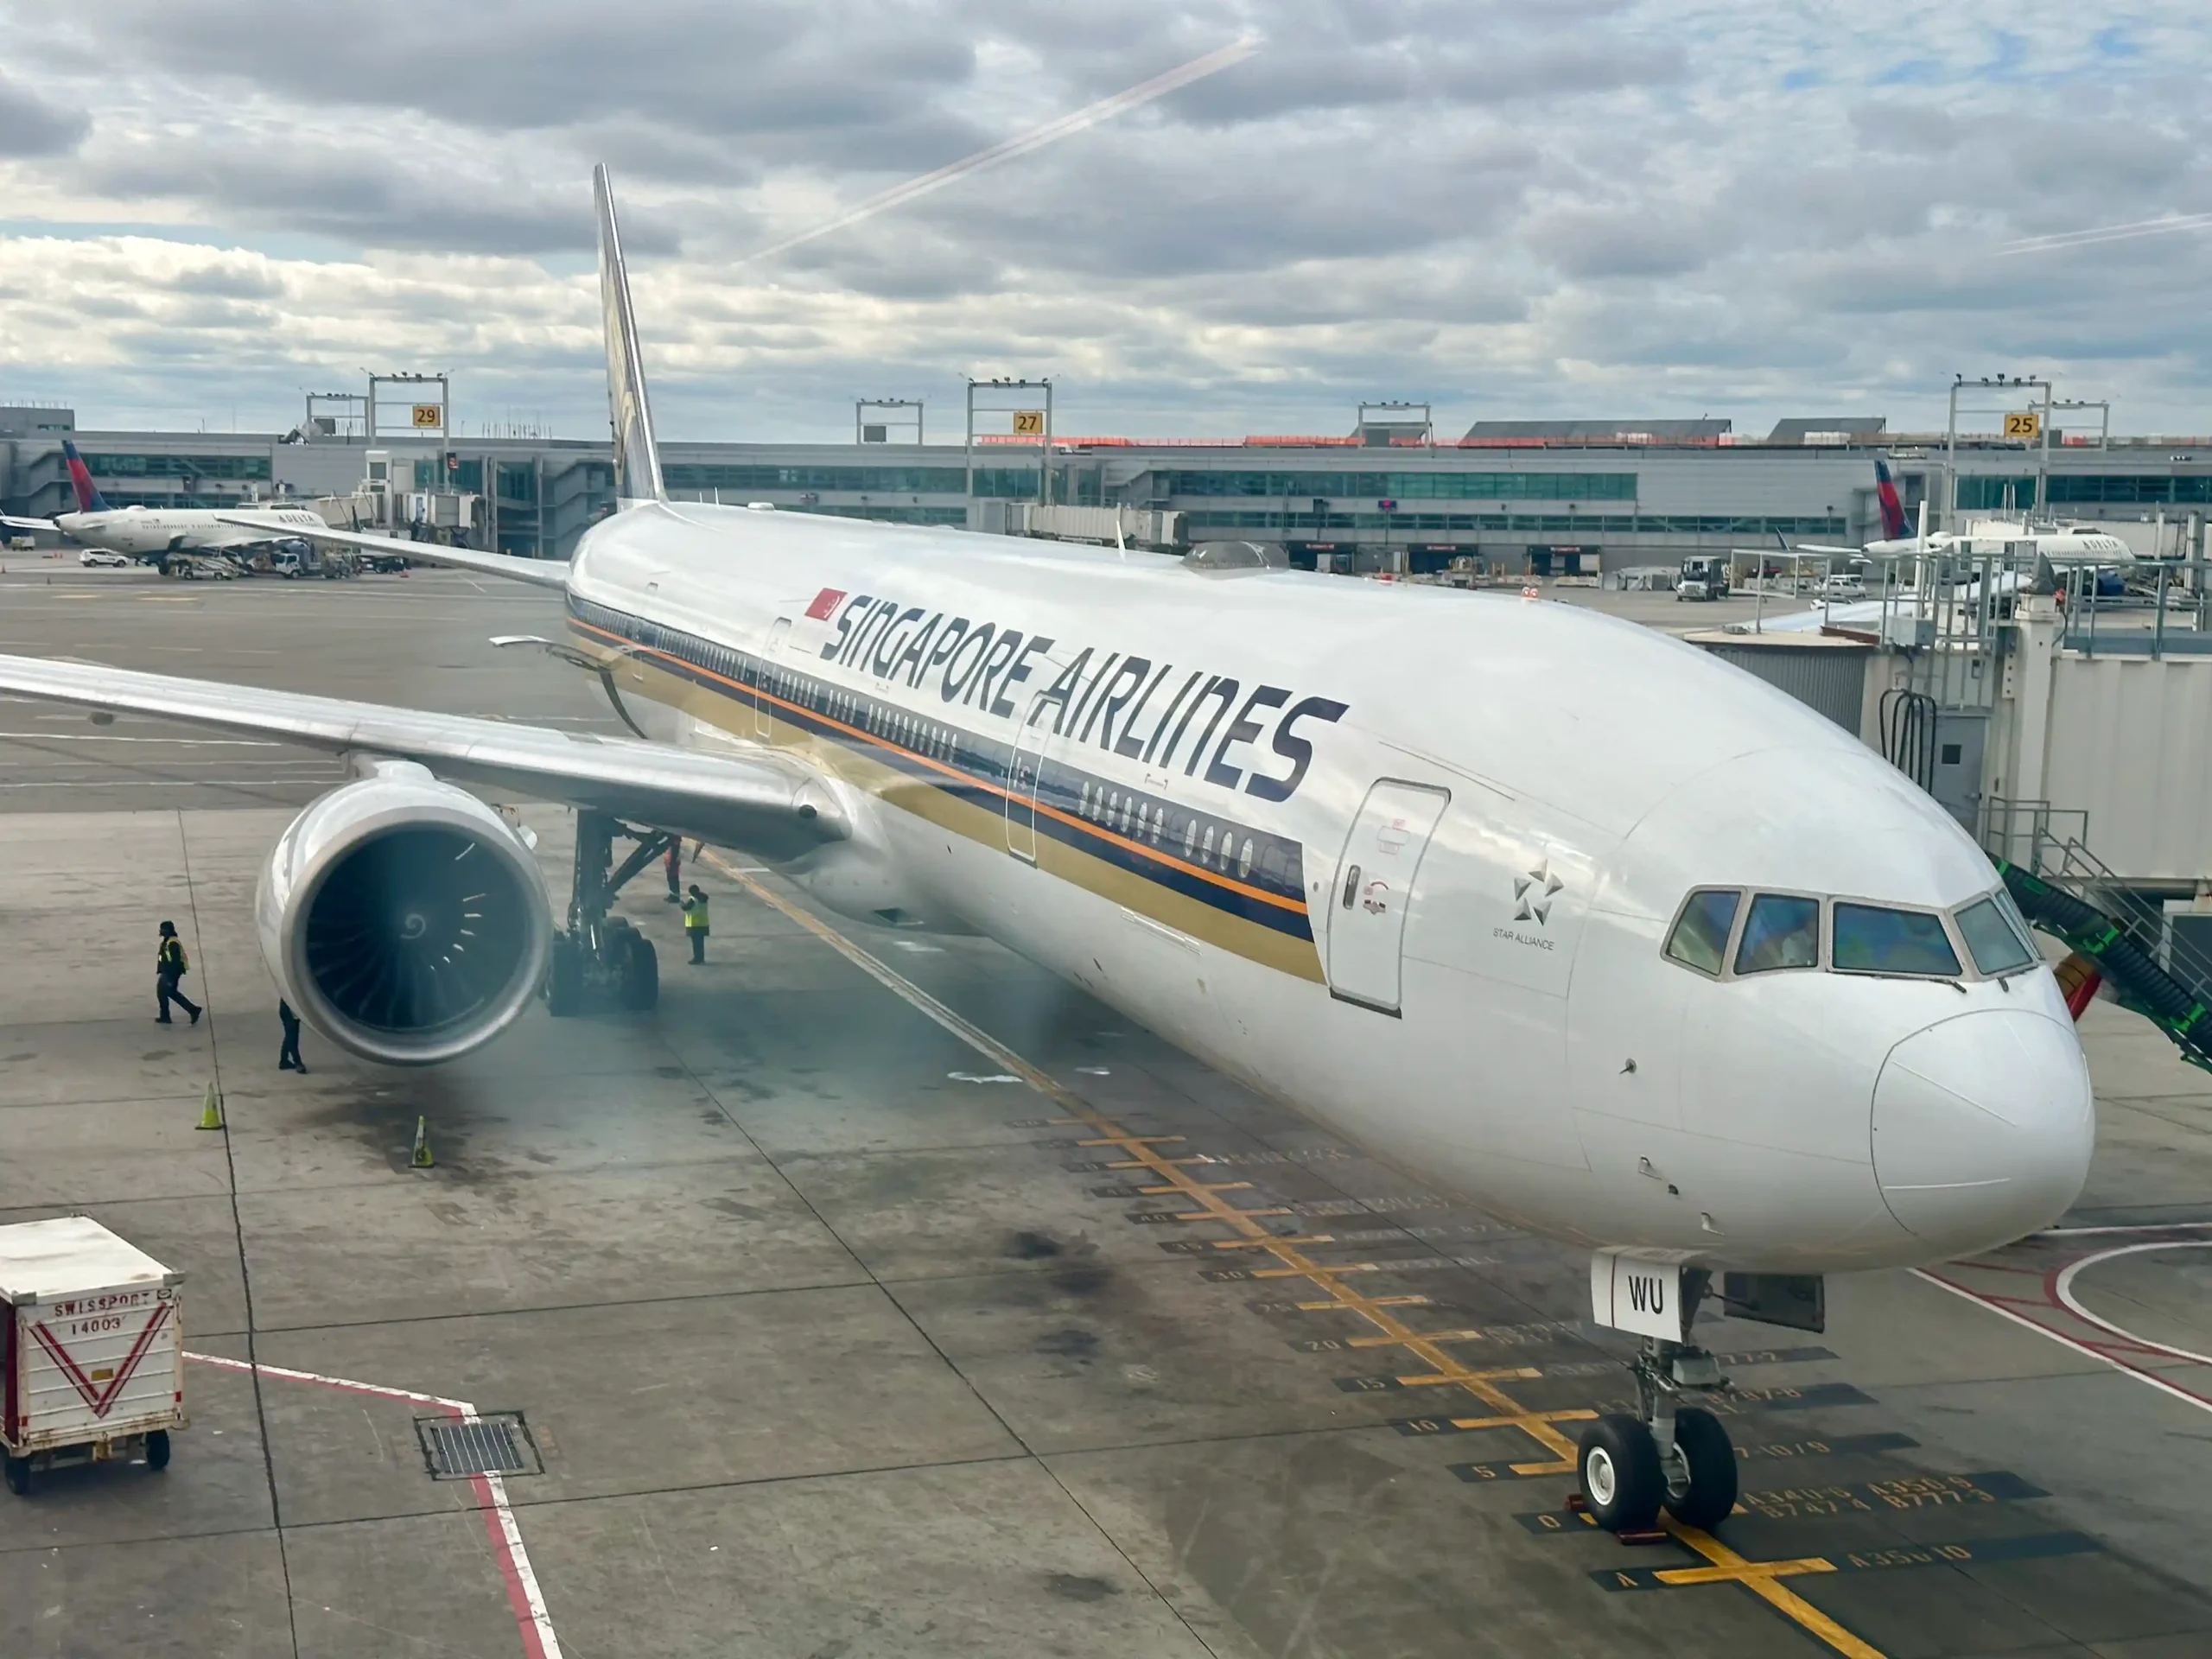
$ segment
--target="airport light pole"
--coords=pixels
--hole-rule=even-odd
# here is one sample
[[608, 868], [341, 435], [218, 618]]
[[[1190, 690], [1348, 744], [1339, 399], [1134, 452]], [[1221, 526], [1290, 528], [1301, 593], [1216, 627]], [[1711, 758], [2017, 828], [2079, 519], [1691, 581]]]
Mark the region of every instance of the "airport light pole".
[[918, 448], [925, 443], [925, 408], [923, 400], [899, 398], [855, 399], [855, 444], [887, 442], [890, 426], [912, 426], [912, 442]]
[[966, 384], [967, 419], [963, 456], [966, 494], [971, 509], [975, 501], [975, 456], [978, 415], [1005, 415], [1010, 417], [1014, 437], [1037, 437], [1039, 448], [1038, 503], [1048, 503], [1053, 406], [1052, 385], [1049, 378], [1033, 380], [999, 378], [983, 381], [969, 378]]
[[[2039, 444], [2036, 512], [2044, 511], [2048, 476], [2053, 383], [2045, 378], [1999, 376], [1969, 378], [1956, 373], [1949, 391], [1945, 445], [1946, 487], [1941, 530], [1953, 531], [1957, 506], [1958, 480], [1956, 463], [1959, 414], [1998, 413], [2005, 416], [2004, 437]], [[2021, 410], [2010, 403], [1990, 404], [1961, 402], [1961, 396], [1999, 388], [2042, 393], [2040, 399], [2031, 399], [2028, 410]]]

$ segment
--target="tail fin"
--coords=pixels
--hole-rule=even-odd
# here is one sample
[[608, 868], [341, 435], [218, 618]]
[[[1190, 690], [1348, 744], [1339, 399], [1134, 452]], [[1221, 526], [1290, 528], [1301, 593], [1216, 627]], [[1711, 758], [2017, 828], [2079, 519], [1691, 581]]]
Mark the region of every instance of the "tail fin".
[[600, 271], [617, 498], [623, 503], [666, 499], [639, 349], [637, 332], [622, 254], [611, 182], [605, 165], [594, 167], [594, 180], [597, 213]]
[[1902, 540], [1907, 533], [1904, 514], [1896, 486], [1885, 461], [1876, 457], [1877, 495], [1882, 520], [1882, 537], [1886, 540]]
[[111, 511], [110, 505], [92, 482], [87, 467], [73, 441], [64, 439], [63, 443], [66, 466], [75, 492], [78, 511], [86, 512]]

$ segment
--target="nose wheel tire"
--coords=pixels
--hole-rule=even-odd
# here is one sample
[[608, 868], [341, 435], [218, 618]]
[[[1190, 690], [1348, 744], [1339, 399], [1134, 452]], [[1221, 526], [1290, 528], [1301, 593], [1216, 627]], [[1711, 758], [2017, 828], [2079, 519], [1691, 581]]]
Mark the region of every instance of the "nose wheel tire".
[[1602, 1416], [1585, 1428], [1580, 1442], [1578, 1465], [1580, 1492], [1586, 1512], [1606, 1531], [1646, 1531], [1654, 1524], [1668, 1491], [1656, 1444], [1649, 1429], [1638, 1419], [1621, 1413]]
[[1675, 1440], [1680, 1465], [1688, 1477], [1678, 1485], [1670, 1482], [1665, 1501], [1666, 1509], [1683, 1525], [1710, 1532], [1732, 1512], [1738, 1494], [1738, 1459], [1726, 1431], [1714, 1414], [1700, 1408], [1678, 1408], [1675, 1420]]

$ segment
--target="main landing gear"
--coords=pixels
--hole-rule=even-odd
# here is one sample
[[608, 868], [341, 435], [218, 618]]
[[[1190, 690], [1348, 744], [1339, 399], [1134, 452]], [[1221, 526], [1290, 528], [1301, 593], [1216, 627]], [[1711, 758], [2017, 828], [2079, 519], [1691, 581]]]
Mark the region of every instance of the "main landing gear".
[[[1646, 1335], [1631, 1370], [1637, 1382], [1639, 1412], [1602, 1415], [1584, 1430], [1579, 1447], [1580, 1491], [1583, 1506], [1599, 1525], [1618, 1535], [1647, 1532], [1655, 1527], [1662, 1507], [1682, 1525], [1708, 1531], [1732, 1513], [1738, 1493], [1738, 1459], [1726, 1430], [1713, 1413], [1691, 1402], [1719, 1393], [1728, 1386], [1713, 1356], [1692, 1344]], [[1687, 1334], [1710, 1278], [1703, 1270], [1686, 1269], [1681, 1273], [1681, 1331]]]
[[[602, 813], [582, 810], [577, 815], [573, 886], [566, 931], [557, 932], [551, 944], [545, 993], [549, 1014], [556, 1018], [575, 1015], [592, 1000], [604, 999], [627, 1011], [647, 1011], [656, 1007], [658, 989], [658, 959], [653, 945], [626, 918], [608, 914], [613, 898], [626, 883], [663, 855], [676, 839], [664, 832], [634, 830]], [[614, 841], [618, 836], [637, 843], [612, 871]]]

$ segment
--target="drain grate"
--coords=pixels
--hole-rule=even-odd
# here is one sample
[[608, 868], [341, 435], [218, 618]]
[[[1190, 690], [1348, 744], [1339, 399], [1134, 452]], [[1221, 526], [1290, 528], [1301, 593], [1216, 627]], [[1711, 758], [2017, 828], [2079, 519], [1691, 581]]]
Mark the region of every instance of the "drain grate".
[[456, 1479], [486, 1474], [535, 1476], [543, 1473], [543, 1460], [521, 1412], [482, 1413], [474, 1421], [461, 1421], [448, 1417], [417, 1418], [415, 1426], [429, 1474], [435, 1479]]

